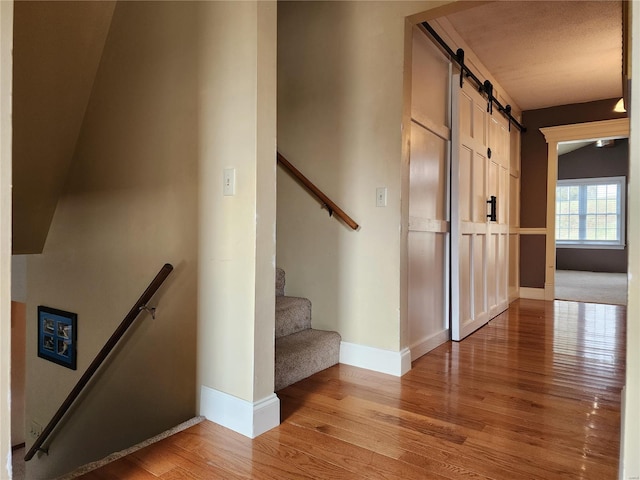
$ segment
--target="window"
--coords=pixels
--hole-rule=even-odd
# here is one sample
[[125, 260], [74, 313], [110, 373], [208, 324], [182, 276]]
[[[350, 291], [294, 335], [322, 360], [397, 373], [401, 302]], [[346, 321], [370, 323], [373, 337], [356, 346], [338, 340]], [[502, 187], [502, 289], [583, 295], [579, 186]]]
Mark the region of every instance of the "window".
[[556, 247], [585, 248], [624, 248], [625, 238], [625, 193], [626, 177], [606, 177], [584, 179], [558, 180], [556, 191]]

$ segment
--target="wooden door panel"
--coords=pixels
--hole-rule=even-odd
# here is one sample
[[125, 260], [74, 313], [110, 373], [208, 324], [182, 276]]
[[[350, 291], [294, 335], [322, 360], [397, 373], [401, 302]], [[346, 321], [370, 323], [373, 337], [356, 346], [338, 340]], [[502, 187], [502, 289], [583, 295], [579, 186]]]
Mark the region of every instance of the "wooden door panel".
[[448, 93], [450, 82], [450, 61], [441, 53], [440, 49], [419, 30], [414, 27], [412, 46], [412, 75], [411, 98], [411, 117], [422, 124], [428, 123], [434, 125], [439, 129], [444, 126], [448, 131], [450, 111], [449, 97]]
[[487, 251], [487, 238], [486, 234], [475, 234], [472, 241], [473, 249], [473, 256], [472, 260], [473, 270], [473, 303], [474, 307], [473, 318], [476, 321], [483, 321], [487, 310], [486, 285], [486, 275], [485, 271], [487, 263], [486, 253]]
[[476, 144], [476, 148], [482, 149], [480, 151], [476, 150], [471, 173], [473, 177], [471, 188], [473, 199], [472, 205], [473, 211], [473, 221], [477, 224], [482, 224], [486, 223], [486, 210], [487, 188], [486, 184], [487, 168], [487, 158], [484, 151], [484, 146], [481, 144]]
[[499, 184], [498, 193], [500, 200], [497, 206], [498, 222], [501, 225], [508, 225], [509, 219], [509, 206], [510, 202], [509, 189], [509, 176], [508, 169], [501, 166], [499, 172]]
[[476, 142], [478, 142], [480, 147], [487, 147], [488, 142], [486, 102], [483, 99], [479, 104], [477, 99], [482, 97], [474, 90], [473, 95], [475, 101], [473, 109], [474, 118], [473, 125], [473, 137]]
[[503, 231], [499, 236], [499, 241], [500, 243], [499, 250], [502, 254], [498, 258], [498, 292], [499, 304], [502, 305], [508, 304], [508, 271], [509, 267], [508, 263], [509, 239], [508, 231]]
[[497, 260], [499, 256], [499, 235], [492, 232], [488, 237], [489, 239], [489, 244], [487, 250], [487, 260], [488, 264], [487, 271], [487, 301], [489, 305], [489, 310], [493, 309], [498, 302], [498, 279], [499, 275], [498, 270]]
[[473, 124], [474, 117], [473, 106], [473, 101], [471, 97], [464, 92], [460, 92], [459, 99], [459, 104], [458, 133], [461, 137], [473, 138], [473, 131], [474, 133]]
[[411, 259], [409, 263], [409, 281], [410, 287], [416, 294], [409, 295], [409, 303], [408, 307], [410, 348], [416, 358], [425, 353], [425, 344], [428, 344], [429, 349], [434, 348], [439, 342], [435, 345], [429, 344], [432, 337], [447, 329], [447, 320], [441, 313], [447, 309], [445, 305], [448, 301], [448, 295], [443, 280], [446, 276], [446, 264], [445, 260], [447, 251], [447, 234], [430, 232], [410, 231], [408, 236], [409, 248]]
[[460, 336], [460, 326], [469, 323], [472, 319], [471, 315], [473, 310], [471, 304], [472, 299], [471, 290], [472, 285], [471, 276], [471, 253], [472, 249], [471, 245], [472, 239], [472, 235], [464, 235], [459, 240], [459, 279], [458, 286], [460, 298], [459, 306], [459, 320], [458, 325], [452, 323], [452, 336]]
[[472, 203], [472, 183], [473, 179], [472, 175], [473, 155], [473, 151], [465, 145], [460, 147], [459, 154], [459, 167], [458, 186], [459, 184], [458, 200], [459, 210], [458, 214], [460, 222], [471, 222], [473, 218]]
[[448, 216], [446, 194], [448, 167], [447, 163], [449, 146], [448, 141], [418, 124], [412, 121], [411, 137], [409, 217], [427, 219], [446, 220]]

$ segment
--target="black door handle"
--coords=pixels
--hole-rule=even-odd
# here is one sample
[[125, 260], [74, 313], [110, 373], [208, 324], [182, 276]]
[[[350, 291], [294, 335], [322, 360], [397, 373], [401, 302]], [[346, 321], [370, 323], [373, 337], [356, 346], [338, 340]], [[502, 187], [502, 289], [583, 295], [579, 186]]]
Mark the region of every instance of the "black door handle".
[[496, 222], [497, 220], [496, 196], [491, 196], [489, 201], [488, 199], [486, 203], [490, 205], [490, 212], [487, 216], [487, 219], [488, 217], [490, 221]]

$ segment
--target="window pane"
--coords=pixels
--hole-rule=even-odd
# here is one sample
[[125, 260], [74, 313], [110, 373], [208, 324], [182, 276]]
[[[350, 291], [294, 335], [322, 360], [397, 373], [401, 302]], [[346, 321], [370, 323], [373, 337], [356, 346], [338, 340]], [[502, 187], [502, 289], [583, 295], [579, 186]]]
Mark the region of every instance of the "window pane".
[[569, 212], [572, 214], [578, 214], [579, 212], [579, 201], [577, 200], [573, 200], [569, 202]]
[[587, 215], [585, 220], [586, 226], [585, 236], [584, 240], [595, 240], [596, 236], [597, 226], [597, 215]]
[[559, 228], [565, 229], [569, 227], [569, 217], [564, 215], [560, 216], [559, 215], [558, 224]]
[[560, 240], [580, 242], [620, 242], [620, 234], [624, 232], [622, 212], [618, 210], [622, 205], [621, 198], [624, 194], [624, 177], [612, 177], [607, 179], [601, 178], [577, 180], [558, 181], [556, 193], [556, 238]]
[[607, 219], [607, 240], [614, 241], [619, 241], [618, 234], [618, 227], [619, 217], [616, 215], [609, 215]]
[[579, 216], [575, 215], [571, 215], [567, 218], [569, 218], [569, 225], [571, 229], [579, 229], [580, 222], [579, 221]]
[[579, 186], [573, 186], [569, 187], [569, 200], [573, 201], [575, 200], [576, 202], [579, 198]]
[[568, 200], [568, 188], [566, 187], [558, 186], [557, 188], [556, 195], [556, 199], [559, 201], [564, 201]]

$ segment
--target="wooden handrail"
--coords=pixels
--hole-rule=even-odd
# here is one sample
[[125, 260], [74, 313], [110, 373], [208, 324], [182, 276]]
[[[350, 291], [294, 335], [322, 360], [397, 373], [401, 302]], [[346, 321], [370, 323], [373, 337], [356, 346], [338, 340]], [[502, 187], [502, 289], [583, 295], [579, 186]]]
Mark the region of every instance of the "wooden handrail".
[[330, 217], [334, 213], [350, 227], [354, 230], [358, 230], [359, 226], [355, 221], [331, 200], [317, 187], [297, 169], [281, 154], [277, 152], [277, 161], [286, 168], [309, 190], [322, 202], [329, 212]]
[[132, 324], [141, 311], [148, 308], [147, 303], [153, 296], [164, 281], [174, 268], [171, 264], [165, 264], [108, 340], [72, 390], [62, 404], [58, 410], [31, 447], [23, 459], [28, 462], [35, 454], [39, 449], [48, 454], [48, 450], [42, 449], [41, 447], [60, 421], [65, 415], [69, 409], [98, 369]]

